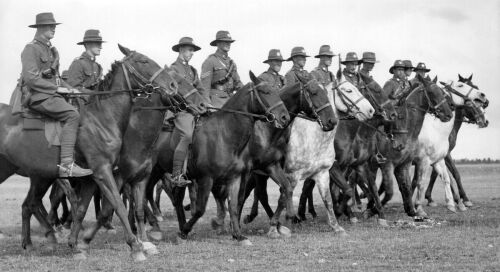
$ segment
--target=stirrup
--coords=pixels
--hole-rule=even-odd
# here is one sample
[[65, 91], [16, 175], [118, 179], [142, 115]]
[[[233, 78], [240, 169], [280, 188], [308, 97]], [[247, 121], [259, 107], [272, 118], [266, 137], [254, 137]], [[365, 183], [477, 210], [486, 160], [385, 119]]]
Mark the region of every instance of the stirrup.
[[180, 187], [184, 187], [192, 183], [192, 182], [184, 177], [184, 174], [180, 174], [175, 176], [172, 175], [172, 176], [169, 180], [173, 186]]

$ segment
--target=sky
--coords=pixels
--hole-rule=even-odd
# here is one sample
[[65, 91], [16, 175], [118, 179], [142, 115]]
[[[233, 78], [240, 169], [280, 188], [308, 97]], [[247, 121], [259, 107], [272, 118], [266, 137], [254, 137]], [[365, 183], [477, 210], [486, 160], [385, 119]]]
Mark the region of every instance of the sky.
[[[396, 59], [410, 59], [415, 64], [422, 61], [431, 69], [430, 75], [444, 81], [458, 79], [457, 73], [467, 77], [473, 72], [473, 81], [491, 101], [487, 113], [490, 124], [488, 128], [480, 129], [473, 125], [464, 125], [459, 134], [457, 146], [453, 152], [454, 158], [500, 158], [500, 91], [498, 82], [500, 74], [500, 1], [489, 0], [475, 1], [456, 0], [432, 1], [373, 0], [343, 1], [294, 0], [280, 1], [263, 0], [241, 1], [194, 0], [180, 1], [127, 0], [115, 1], [91, 0], [1, 0], [0, 5], [0, 35], [3, 39], [0, 48], [0, 88], [0, 102], [7, 104], [21, 70], [20, 55], [25, 45], [32, 40], [35, 31], [27, 26], [34, 23], [36, 13], [51, 11], [62, 24], [57, 27], [53, 45], [58, 48], [61, 58], [61, 71], [68, 68], [72, 60], [83, 52], [83, 47], [75, 44], [82, 40], [85, 29], [99, 29], [106, 42], [98, 59], [106, 72], [113, 61], [124, 57], [117, 47], [117, 43], [147, 55], [161, 65], [173, 63], [178, 55], [170, 49], [182, 36], [190, 36], [202, 49], [196, 53], [191, 62], [199, 71], [206, 57], [216, 50], [209, 45], [218, 30], [228, 30], [236, 41], [232, 46], [230, 55], [236, 63], [243, 82], [249, 82], [248, 70], [260, 73], [268, 68], [264, 63], [270, 48], [279, 48], [287, 58], [293, 46], [304, 46], [308, 55], [315, 56], [322, 44], [330, 44], [334, 52], [344, 55], [352, 51], [360, 55], [365, 51], [376, 52], [379, 63], [374, 67], [373, 76], [382, 86], [390, 77], [388, 70]], [[311, 71], [317, 64], [317, 59], [310, 57], [305, 68]], [[282, 75], [291, 68], [291, 63], [285, 62], [282, 68]], [[337, 70], [337, 59], [333, 60], [332, 72]]]

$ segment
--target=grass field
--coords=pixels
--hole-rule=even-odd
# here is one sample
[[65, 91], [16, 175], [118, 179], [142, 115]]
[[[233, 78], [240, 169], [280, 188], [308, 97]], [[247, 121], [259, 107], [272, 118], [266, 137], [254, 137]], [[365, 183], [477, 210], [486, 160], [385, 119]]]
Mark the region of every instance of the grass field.
[[[335, 236], [326, 225], [326, 216], [319, 195], [315, 194], [316, 209], [320, 216], [315, 220], [309, 220], [293, 228], [293, 236], [288, 239], [270, 240], [265, 234], [268, 228], [268, 221], [261, 208], [259, 217], [249, 225], [243, 226], [243, 230], [253, 243], [252, 247], [240, 247], [233, 242], [228, 234], [218, 236], [210, 227], [210, 219], [215, 215], [214, 202], [210, 200], [208, 211], [195, 227], [194, 234], [186, 244], [178, 245], [173, 242], [177, 228], [176, 218], [166, 195], [162, 199], [162, 209], [167, 219], [161, 225], [167, 237], [158, 244], [160, 255], [148, 256], [147, 262], [136, 264], [130, 260], [128, 247], [124, 242], [120, 224], [116, 217], [114, 223], [119, 233], [113, 236], [104, 232], [99, 233], [91, 246], [91, 256], [85, 261], [72, 261], [72, 252], [63, 240], [55, 252], [44, 248], [44, 239], [37, 221], [32, 219], [32, 233], [35, 250], [30, 253], [23, 252], [20, 243], [21, 221], [21, 205], [27, 191], [28, 183], [25, 178], [13, 177], [0, 186], [0, 201], [2, 208], [0, 215], [0, 229], [6, 237], [0, 240], [0, 271], [179, 271], [371, 271], [500, 271], [500, 165], [460, 165], [459, 169], [463, 177], [465, 189], [475, 205], [466, 212], [454, 214], [448, 212], [444, 206], [444, 194], [440, 181], [436, 184], [433, 197], [441, 205], [435, 208], [427, 207], [426, 211], [440, 224], [429, 228], [398, 227], [380, 228], [374, 218], [365, 220], [353, 226], [344, 217], [339, 220], [350, 236], [344, 238]], [[403, 212], [401, 200], [398, 194], [386, 209], [387, 219], [391, 222], [398, 220], [412, 221]], [[276, 203], [276, 187], [269, 188], [271, 203]], [[90, 207], [84, 226], [94, 219], [93, 207]], [[295, 199], [301, 191], [296, 190]]]

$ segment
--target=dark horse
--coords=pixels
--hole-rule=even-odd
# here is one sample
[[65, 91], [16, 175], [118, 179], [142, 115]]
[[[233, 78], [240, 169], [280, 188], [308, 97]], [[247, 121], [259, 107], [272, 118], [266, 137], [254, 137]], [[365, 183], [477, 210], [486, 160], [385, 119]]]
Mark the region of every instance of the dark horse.
[[[369, 120], [362, 122], [355, 119], [349, 119], [341, 118], [337, 130], [334, 141], [335, 151], [335, 161], [330, 171], [331, 186], [333, 203], [336, 204], [336, 211], [343, 210], [349, 197], [350, 188], [343, 188], [343, 195], [348, 197], [342, 199], [343, 206], [338, 208], [340, 198], [337, 185], [346, 184], [346, 172], [351, 169], [355, 171], [362, 178], [361, 183], [367, 185], [369, 189], [376, 191], [376, 183], [370, 184], [364, 178], [366, 163], [371, 160], [383, 160], [385, 151], [378, 142], [377, 136], [381, 136], [383, 140], [392, 142], [391, 148], [402, 148], [401, 142], [399, 145], [392, 141], [392, 137], [389, 133], [393, 123], [397, 117], [397, 113], [388, 96], [382, 89], [378, 83], [371, 78], [360, 73], [365, 86], [361, 88], [363, 95], [368, 98], [371, 103], [376, 109], [375, 117]], [[313, 191], [315, 183], [311, 180], [306, 180], [300, 198], [298, 213], [299, 217], [305, 220], [306, 203], [309, 204], [309, 211], [315, 218], [316, 214], [314, 209], [313, 200]], [[386, 225], [384, 214], [379, 214], [379, 224]], [[385, 133], [378, 128], [383, 126], [385, 129]], [[380, 203], [372, 203], [375, 205], [380, 205]]]
[[[141, 135], [158, 133], [158, 131], [149, 131], [144, 128], [157, 121], [161, 124], [163, 112], [149, 110], [148, 115], [135, 120], [130, 119], [134, 106], [134, 101], [143, 97], [151, 101], [151, 105], [166, 106], [172, 104], [172, 95], [177, 94], [177, 84], [167, 69], [163, 69], [156, 63], [142, 54], [130, 50], [119, 45], [120, 50], [125, 54], [124, 60], [116, 63], [100, 87], [104, 95], [92, 99], [90, 104], [81, 109], [81, 122], [78, 135], [76, 157], [78, 162], [91, 168], [94, 173], [92, 177], [123, 223], [127, 244], [132, 248], [132, 256], [135, 261], [145, 259], [141, 243], [132, 232], [127, 219], [126, 209], [120, 198], [119, 191], [112, 172], [113, 167], [117, 165], [122, 169], [128, 170], [127, 180], [142, 183], [143, 173], [132, 173], [133, 169], [128, 163], [128, 153], [134, 149], [133, 145], [126, 146], [124, 136], [129, 122], [135, 122], [134, 129]], [[47, 190], [57, 177], [58, 148], [53, 146], [49, 148], [42, 133], [33, 131], [23, 131], [20, 117], [11, 115], [11, 108], [5, 105], [0, 105], [0, 137], [4, 139], [0, 148], [0, 183], [15, 173], [30, 177], [31, 186], [23, 206], [23, 222], [22, 243], [24, 248], [32, 247], [29, 224], [32, 213], [47, 231], [46, 235], [53, 246], [56, 242], [54, 231], [47, 220], [47, 213], [41, 201]], [[144, 150], [139, 156], [147, 158], [149, 150]], [[89, 178], [85, 188], [94, 186]], [[74, 246], [77, 238], [69, 243]]]
[[[193, 135], [192, 147], [188, 163], [188, 176], [193, 180], [194, 202], [191, 206], [192, 216], [187, 224], [182, 207], [182, 200], [184, 196], [184, 189], [174, 192], [175, 205], [178, 215], [180, 229], [179, 238], [185, 239], [199, 218], [204, 214], [210, 192], [217, 198], [224, 198], [229, 196], [229, 207], [232, 225], [232, 237], [243, 245], [250, 244], [249, 240], [241, 234], [239, 222], [239, 201], [243, 196], [240, 189], [240, 185], [244, 180], [253, 167], [253, 162], [249, 142], [251, 138], [255, 123], [261, 114], [272, 114], [276, 118], [266, 118], [279, 128], [285, 127], [290, 120], [288, 112], [277, 93], [272, 91], [269, 85], [261, 82], [250, 72], [252, 83], [247, 84], [228, 100], [221, 110], [199, 120]], [[281, 184], [286, 191], [290, 190], [290, 183]]]
[[[380, 165], [372, 161], [369, 162], [370, 167], [366, 167], [367, 171], [366, 177], [370, 185], [376, 177], [376, 171], [379, 166], [382, 170], [383, 183], [388, 184], [393, 182], [392, 176], [395, 176], [401, 193], [403, 198], [405, 212], [410, 216], [414, 216], [416, 213], [412, 198], [410, 168], [416, 156], [415, 150], [418, 145], [418, 136], [422, 127], [425, 115], [429, 113], [433, 114], [443, 122], [447, 122], [451, 120], [453, 114], [450, 101], [445, 97], [444, 92], [435, 82], [417, 75], [419, 83], [411, 86], [408, 92], [397, 95], [390, 94], [397, 102], [396, 106], [399, 116], [396, 121], [397, 130], [393, 131], [396, 138], [405, 143], [404, 148], [397, 150], [388, 147], [386, 156], [388, 161]], [[386, 191], [385, 197], [392, 197], [393, 192]], [[380, 207], [375, 206], [376, 213], [380, 215]], [[379, 197], [378, 193], [370, 196], [376, 199]], [[379, 142], [382, 146], [385, 141]]]
[[[446, 166], [453, 176], [457, 184], [458, 192], [454, 192], [454, 197], [456, 202], [459, 202], [459, 199], [462, 199], [465, 206], [470, 207], [472, 203], [467, 196], [462, 184], [460, 175], [451, 155], [451, 151], [455, 148], [457, 140], [458, 133], [461, 127], [464, 122], [475, 124], [477, 124], [480, 129], [488, 126], [488, 121], [485, 116], [484, 112], [481, 107], [476, 106], [476, 102], [484, 108], [488, 106], [488, 101], [486, 98], [481, 101], [472, 101], [473, 105], [465, 107], [457, 107], [455, 111], [456, 116], [452, 132], [450, 135], [449, 140], [450, 145], [448, 154], [445, 158]], [[425, 195], [425, 197], [428, 201], [430, 206], [436, 206], [436, 204], [432, 198], [432, 190], [438, 174], [433, 169]], [[478, 87], [472, 83], [472, 75], [467, 78], [458, 75], [459, 81], [467, 84], [473, 88], [478, 90]]]

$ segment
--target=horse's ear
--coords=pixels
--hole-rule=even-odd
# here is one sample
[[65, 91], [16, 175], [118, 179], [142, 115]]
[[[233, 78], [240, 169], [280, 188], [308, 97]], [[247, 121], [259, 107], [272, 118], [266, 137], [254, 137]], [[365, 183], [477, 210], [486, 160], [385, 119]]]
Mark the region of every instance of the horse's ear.
[[118, 46], [121, 52], [126, 56], [128, 56], [131, 52], [131, 50], [119, 44], [118, 45]]
[[464, 79], [459, 73], [458, 75], [459, 81], [463, 81]]
[[437, 83], [438, 79], [438, 78], [436, 75], [432, 81], [433, 83]]
[[251, 71], [249, 71], [249, 75], [252, 82], [256, 85], [260, 84], [261, 82], [261, 80], [256, 77], [255, 74]]
[[469, 82], [472, 81], [473, 73], [472, 73], [468, 79]]

